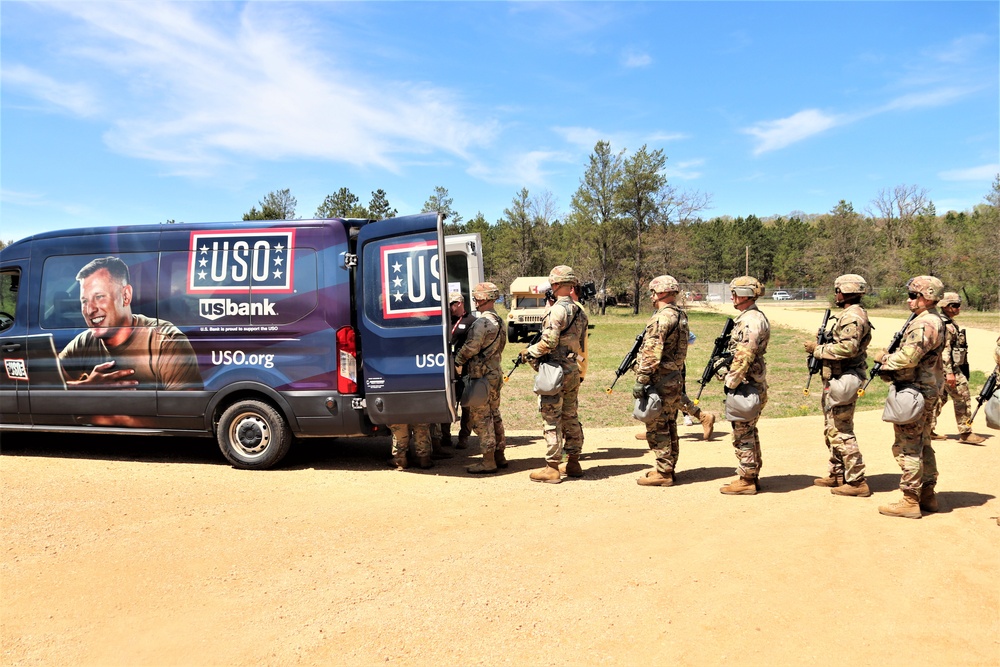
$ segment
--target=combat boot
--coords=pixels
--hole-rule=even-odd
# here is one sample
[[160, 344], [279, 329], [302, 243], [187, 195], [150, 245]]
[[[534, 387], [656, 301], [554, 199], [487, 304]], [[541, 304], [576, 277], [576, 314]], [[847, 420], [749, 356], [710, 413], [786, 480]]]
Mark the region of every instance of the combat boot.
[[921, 510], [931, 513], [937, 512], [939, 508], [938, 497], [934, 489], [934, 485], [925, 485], [921, 488], [921, 492], [919, 500], [919, 506]]
[[560, 473], [565, 474], [570, 477], [578, 478], [583, 477], [584, 472], [579, 462], [579, 455], [568, 455], [567, 461], [559, 465], [559, 469]]
[[720, 488], [721, 493], [727, 495], [755, 495], [758, 489], [756, 479], [750, 478], [740, 478]]
[[499, 449], [499, 448], [494, 451], [494, 459], [496, 464], [498, 468], [505, 469], [509, 467], [509, 464], [505, 456], [504, 449]]
[[643, 476], [637, 479], [637, 484], [643, 486], [661, 486], [668, 487], [674, 484], [673, 472], [663, 473], [655, 469], [649, 471]]
[[975, 434], [971, 432], [967, 432], [960, 435], [959, 440], [964, 443], [971, 444], [979, 444], [985, 442], [986, 438], [982, 436]]
[[713, 413], [703, 411], [699, 419], [703, 428], [703, 440], [707, 441], [711, 440], [714, 428], [714, 424], [716, 420], [716, 415]]
[[824, 487], [837, 487], [842, 486], [845, 482], [844, 475], [837, 475], [835, 476], [828, 476], [824, 478], [820, 478], [814, 479], [813, 485]]
[[921, 518], [921, 515], [918, 496], [914, 493], [910, 492], [903, 492], [903, 498], [897, 502], [884, 506], [878, 508], [880, 514], [888, 516], [892, 516], [917, 519]]
[[529, 478], [533, 481], [557, 484], [561, 482], [561, 476], [558, 468], [558, 464], [547, 462], [545, 467], [541, 468], [530, 473]]
[[931, 440], [946, 440], [948, 436], [937, 434], [936, 432], [932, 431], [930, 437]]
[[422, 469], [429, 469], [433, 467], [433, 462], [431, 456], [418, 456], [418, 466]]
[[498, 468], [493, 451], [483, 453], [482, 461], [473, 465], [467, 467], [467, 472], [474, 474], [484, 474], [497, 472]]
[[431, 441], [432, 449], [431, 458], [436, 460], [452, 458], [454, 455], [448, 452], [445, 452], [442, 445], [442, 440], [438, 438], [432, 438]]
[[844, 496], [871, 497], [872, 493], [865, 479], [863, 479], [854, 483], [847, 483], [830, 489], [830, 492], [835, 495]]
[[395, 467], [398, 470], [405, 470], [408, 466], [408, 462], [407, 458], [405, 454], [397, 456], [393, 456], [390, 460], [390, 465]]
[[460, 435], [454, 447], [459, 450], [465, 450], [468, 446], [468, 436], [464, 436], [464, 437]]

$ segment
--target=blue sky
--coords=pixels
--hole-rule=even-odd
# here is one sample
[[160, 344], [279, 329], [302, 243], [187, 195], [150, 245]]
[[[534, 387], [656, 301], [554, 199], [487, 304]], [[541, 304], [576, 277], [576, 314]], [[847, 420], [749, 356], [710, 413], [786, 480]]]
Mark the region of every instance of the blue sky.
[[372, 190], [383, 188], [399, 214], [417, 213], [437, 185], [449, 189], [456, 211], [466, 220], [480, 212], [495, 222], [522, 187], [534, 195], [550, 194], [559, 212], [565, 213], [596, 141], [610, 140], [613, 150], [664, 149], [670, 184], [712, 197], [703, 217], [828, 212], [843, 198], [863, 212], [881, 190], [904, 184], [924, 187], [939, 212], [970, 209], [982, 201], [1000, 168], [1000, 27], [997, 2], [407, 3], [230, 3], [222, 2], [38, 3], [0, 2], [0, 236], [6, 241], [49, 229], [140, 223], [235, 220], [272, 190], [289, 188], [298, 201], [297, 215], [310, 218], [325, 196], [347, 186], [366, 204]]

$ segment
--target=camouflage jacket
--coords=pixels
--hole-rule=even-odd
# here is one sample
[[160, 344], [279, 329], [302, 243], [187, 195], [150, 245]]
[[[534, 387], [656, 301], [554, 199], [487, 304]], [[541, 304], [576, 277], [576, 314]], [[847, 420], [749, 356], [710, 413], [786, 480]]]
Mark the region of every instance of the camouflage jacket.
[[[666, 374], [682, 370], [687, 355], [688, 339], [688, 322], [686, 313], [674, 304], [667, 304], [654, 313], [647, 324], [644, 333], [643, 342], [636, 359], [636, 371], [638, 375], [652, 376], [657, 373]], [[678, 375], [678, 382], [682, 381]]]
[[941, 318], [945, 327], [945, 344], [942, 354], [943, 374], [964, 374], [962, 367], [967, 362], [967, 352], [968, 348], [965, 330], [959, 328], [956, 322], [942, 313]]
[[858, 372], [864, 375], [867, 367], [866, 362], [867, 356], [866, 351], [871, 341], [872, 328], [866, 311], [859, 303], [846, 306], [834, 323], [830, 331], [832, 342], [817, 347], [813, 354], [814, 357], [823, 361], [823, 379], [838, 377], [846, 372]]
[[500, 371], [501, 355], [506, 345], [507, 338], [504, 326], [498, 314], [492, 309], [484, 310], [470, 327], [464, 344], [455, 357], [455, 364], [461, 366], [469, 365], [464, 371], [472, 378], [484, 377], [490, 371]]
[[770, 337], [770, 327], [767, 318], [754, 304], [745, 310], [736, 318], [727, 353], [734, 355], [724, 380], [726, 388], [735, 389], [745, 380], [766, 389], [766, 365], [764, 357]]
[[935, 307], [931, 307], [913, 319], [904, 331], [899, 348], [885, 359], [881, 368], [883, 377], [895, 382], [910, 382], [916, 384], [926, 396], [935, 394], [943, 381], [942, 353], [945, 342], [945, 329], [939, 313]]
[[559, 298], [550, 308], [543, 319], [540, 340], [527, 348], [528, 353], [536, 359], [548, 355], [549, 359], [566, 369], [576, 368], [585, 357], [588, 318], [584, 309], [567, 296]]

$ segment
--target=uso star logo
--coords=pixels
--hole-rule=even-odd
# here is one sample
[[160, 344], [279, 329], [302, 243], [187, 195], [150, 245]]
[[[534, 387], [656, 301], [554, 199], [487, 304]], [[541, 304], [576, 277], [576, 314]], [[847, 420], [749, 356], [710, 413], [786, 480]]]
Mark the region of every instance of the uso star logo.
[[383, 317], [388, 319], [442, 315], [440, 284], [440, 262], [436, 241], [420, 241], [381, 246], [381, 284], [383, 297]]
[[254, 293], [274, 293], [291, 292], [293, 288], [293, 256], [291, 250], [294, 246], [295, 229], [272, 229], [191, 232], [187, 288], [188, 293], [250, 293], [251, 287]]

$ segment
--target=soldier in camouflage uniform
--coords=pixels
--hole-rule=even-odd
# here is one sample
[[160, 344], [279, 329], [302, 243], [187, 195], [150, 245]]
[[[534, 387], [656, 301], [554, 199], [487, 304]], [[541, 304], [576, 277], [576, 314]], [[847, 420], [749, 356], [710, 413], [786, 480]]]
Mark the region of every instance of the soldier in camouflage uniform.
[[[724, 378], [724, 384], [727, 391], [734, 390], [744, 383], [749, 383], [759, 392], [761, 410], [767, 401], [766, 364], [764, 357], [770, 337], [770, 329], [767, 317], [756, 307], [756, 301], [764, 292], [763, 285], [753, 277], [743, 276], [733, 280], [730, 285], [733, 305], [741, 314], [736, 318], [727, 353], [733, 356]], [[738, 479], [720, 488], [720, 492], [727, 495], [753, 495], [757, 493], [762, 459], [757, 423], [758, 417], [750, 421], [732, 421], [734, 446], [739, 463], [737, 470]]]
[[408, 468], [407, 453], [412, 439], [417, 458], [418, 466], [423, 469], [429, 469], [433, 465], [431, 457], [432, 448], [429, 424], [390, 424], [390, 429], [392, 433], [392, 457], [391, 464], [395, 466], [398, 471]]
[[857, 376], [862, 383], [867, 372], [866, 350], [871, 340], [871, 327], [866, 310], [860, 302], [867, 289], [867, 283], [861, 275], [845, 274], [835, 280], [835, 303], [843, 309], [830, 328], [831, 343], [820, 345], [813, 339], [804, 343], [805, 351], [822, 362], [823, 392], [821, 402], [825, 420], [825, 439], [830, 455], [828, 477], [813, 480], [815, 485], [830, 488], [834, 495], [867, 497], [871, 495], [865, 476], [865, 467], [854, 432], [854, 417], [857, 395], [852, 396], [849, 403], [837, 406], [830, 405], [830, 380], [848, 374]]
[[557, 483], [561, 481], [560, 464], [564, 451], [567, 456], [564, 473], [571, 477], [580, 477], [584, 474], [579, 462], [584, 439], [582, 426], [578, 418], [578, 395], [581, 379], [580, 364], [585, 361], [585, 355], [588, 318], [585, 310], [569, 298], [573, 287], [578, 282], [572, 267], [561, 265], [551, 269], [549, 281], [557, 301], [550, 307], [543, 320], [540, 340], [521, 352], [521, 357], [536, 369], [544, 356], [562, 368], [564, 376], [561, 393], [551, 396], [539, 396], [539, 409], [544, 422], [543, 433], [547, 445], [546, 466], [529, 474], [532, 481]]
[[899, 348], [890, 355], [883, 351], [876, 359], [882, 363], [882, 378], [887, 381], [914, 385], [925, 399], [924, 412], [914, 423], [903, 425], [894, 424], [893, 454], [902, 471], [900, 486], [903, 496], [901, 500], [886, 506], [880, 506], [879, 511], [882, 515], [921, 519], [921, 509], [930, 512], [937, 511], [938, 503], [934, 490], [938, 477], [935, 454], [930, 439], [932, 420], [937, 406], [940, 386], [943, 381], [942, 353], [945, 343], [944, 324], [935, 306], [944, 293], [942, 281], [932, 276], [918, 276], [911, 279], [907, 285], [909, 309], [917, 316], [904, 329]]
[[943, 371], [945, 379], [940, 396], [940, 401], [932, 421], [931, 438], [937, 440], [944, 440], [945, 436], [935, 433], [937, 421], [943, 407], [950, 395], [953, 401], [956, 420], [961, 442], [976, 444], [984, 442], [985, 438], [973, 433], [970, 421], [972, 416], [970, 391], [968, 383], [969, 370], [968, 363], [968, 348], [965, 330], [959, 328], [954, 319], [960, 314], [961, 298], [957, 292], [946, 292], [938, 304], [941, 310], [946, 333], [946, 341], [942, 356]]
[[683, 371], [688, 345], [688, 322], [686, 314], [675, 303], [680, 288], [673, 276], [663, 275], [653, 279], [649, 286], [651, 299], [656, 310], [647, 324], [635, 366], [637, 375], [632, 395], [638, 399], [652, 391], [661, 397], [663, 408], [656, 420], [646, 424], [646, 440], [655, 457], [655, 468], [636, 480], [641, 486], [672, 486], [679, 453], [679, 441], [677, 427], [677, 415], [684, 391]]
[[489, 398], [484, 405], [466, 408], [471, 411], [471, 426], [478, 436], [481, 448], [482, 461], [467, 468], [468, 472], [475, 474], [496, 472], [499, 467], [506, 468], [508, 464], [504, 455], [505, 444], [504, 429], [499, 407], [503, 375], [501, 368], [501, 355], [507, 341], [505, 328], [501, 319], [494, 309], [494, 304], [499, 295], [498, 287], [490, 282], [482, 282], [473, 287], [472, 295], [480, 315], [471, 326], [463, 345], [456, 355], [455, 362], [461, 375], [462, 367], [467, 367], [466, 382], [483, 377], [487, 378], [489, 385]]

